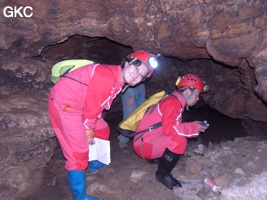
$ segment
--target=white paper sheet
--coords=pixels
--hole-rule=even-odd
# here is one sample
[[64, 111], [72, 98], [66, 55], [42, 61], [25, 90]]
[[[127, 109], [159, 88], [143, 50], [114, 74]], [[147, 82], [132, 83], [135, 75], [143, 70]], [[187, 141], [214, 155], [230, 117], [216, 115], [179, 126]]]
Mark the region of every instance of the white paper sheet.
[[110, 141], [100, 139], [96, 138], [94, 138], [95, 144], [91, 145], [89, 145], [89, 161], [93, 160], [97, 160], [107, 165], [109, 165], [111, 161], [110, 156]]

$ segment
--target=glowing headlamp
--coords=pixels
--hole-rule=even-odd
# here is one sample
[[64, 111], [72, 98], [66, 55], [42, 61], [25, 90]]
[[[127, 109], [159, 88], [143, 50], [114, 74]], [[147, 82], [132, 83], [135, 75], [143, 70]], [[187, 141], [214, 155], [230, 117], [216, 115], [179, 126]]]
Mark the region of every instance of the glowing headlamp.
[[[146, 78], [149, 78], [153, 73], [154, 69], [158, 67], [159, 63], [158, 64], [157, 58], [159, 58], [160, 54], [156, 55], [150, 53], [146, 51], [140, 50], [138, 51], [136, 51], [130, 55], [129, 56], [129, 57], [131, 60], [129, 64], [129, 65], [133, 63], [137, 60], [141, 61], [147, 68], [148, 70], [148, 74], [147, 72]], [[138, 65], [139, 67], [139, 64]]]
[[148, 64], [154, 69], [158, 67], [158, 61], [155, 59], [157, 58], [151, 57], [148, 59]]

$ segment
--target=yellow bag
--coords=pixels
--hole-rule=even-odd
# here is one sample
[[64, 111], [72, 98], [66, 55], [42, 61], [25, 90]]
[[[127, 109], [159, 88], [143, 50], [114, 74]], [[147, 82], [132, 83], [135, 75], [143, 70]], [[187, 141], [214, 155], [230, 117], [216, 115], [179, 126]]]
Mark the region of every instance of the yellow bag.
[[[126, 118], [117, 126], [117, 130], [125, 136], [128, 137], [132, 137], [138, 133], [135, 132], [138, 126], [141, 119], [148, 109], [155, 105], [161, 100], [168, 96], [168, 95], [165, 91], [161, 91], [151, 96], [147, 99], [138, 107]], [[161, 122], [160, 125], [161, 127]]]

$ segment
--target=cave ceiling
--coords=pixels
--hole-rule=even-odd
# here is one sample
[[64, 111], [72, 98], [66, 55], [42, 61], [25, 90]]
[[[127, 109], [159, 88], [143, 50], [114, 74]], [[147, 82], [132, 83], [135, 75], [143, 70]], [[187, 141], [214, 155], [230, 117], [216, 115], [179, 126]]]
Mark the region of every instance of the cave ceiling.
[[[243, 92], [238, 92], [231, 87], [227, 88], [217, 87], [214, 82], [212, 87], [217, 90], [205, 98], [206, 102], [212, 107], [232, 117], [240, 118], [245, 117], [263, 122], [267, 122], [266, 112], [267, 92], [267, 4], [266, 0], [194, 0], [190, 1], [186, 0], [130, 0], [103, 0], [99, 1], [91, 0], [71, 0], [67, 2], [63, 0], [47, 1], [30, 1], [20, 0], [14, 1], [1, 2], [0, 52], [1, 58], [0, 65], [2, 70], [11, 70], [28, 73], [38, 82], [48, 82], [49, 78], [51, 63], [36, 59], [44, 50], [48, 46], [62, 43], [75, 35], [86, 36], [91, 38], [102, 37], [131, 47], [135, 50], [142, 49], [183, 60], [204, 59], [209, 59], [227, 66], [237, 68], [239, 73], [229, 72], [212, 81], [215, 82], [232, 82], [242, 88]], [[32, 10], [27, 10], [27, 14], [32, 13], [32, 17], [6, 17], [3, 10], [7, 6], [14, 8], [30, 6]], [[227, 94], [226, 103], [229, 108], [224, 107], [221, 98]], [[209, 69], [213, 71], [212, 75], [216, 74], [216, 66]], [[66, 48], [71, 48], [75, 50], [75, 44]], [[238, 80], [233, 78], [235, 73]], [[65, 52], [56, 52], [60, 54]]]

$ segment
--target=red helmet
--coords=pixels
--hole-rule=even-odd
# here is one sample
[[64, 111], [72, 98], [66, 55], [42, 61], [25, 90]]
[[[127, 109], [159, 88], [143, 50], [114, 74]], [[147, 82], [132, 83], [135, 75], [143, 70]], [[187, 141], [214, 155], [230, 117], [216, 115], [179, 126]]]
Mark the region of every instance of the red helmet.
[[153, 73], [154, 69], [158, 67], [158, 61], [156, 60], [157, 56], [146, 51], [142, 50], [138, 50], [128, 56], [128, 57], [133, 60], [129, 63], [131, 63], [138, 59], [139, 60], [147, 67], [149, 72], [148, 73], [146, 77], [147, 78], [149, 78]]
[[188, 74], [182, 77], [182, 78], [180, 77], [179, 76], [176, 82], [176, 86], [179, 87], [189, 87], [197, 89], [201, 91], [202, 92], [206, 92], [208, 90], [208, 86], [204, 84], [203, 80], [199, 77], [193, 74]]

